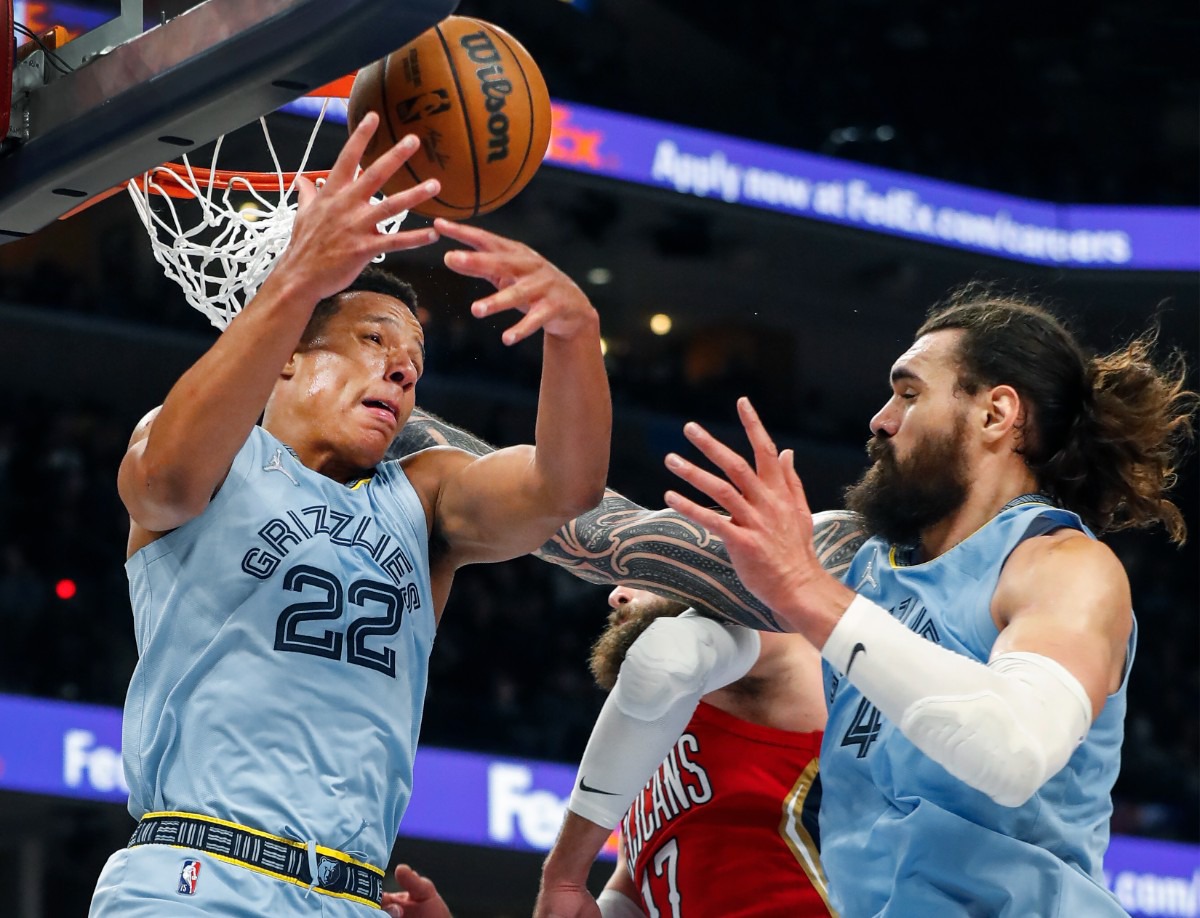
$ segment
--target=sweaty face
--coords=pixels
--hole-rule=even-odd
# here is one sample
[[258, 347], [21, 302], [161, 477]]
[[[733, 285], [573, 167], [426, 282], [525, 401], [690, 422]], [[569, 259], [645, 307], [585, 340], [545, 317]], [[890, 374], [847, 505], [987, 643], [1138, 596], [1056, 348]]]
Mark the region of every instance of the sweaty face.
[[333, 466], [343, 464], [352, 469], [370, 469], [381, 461], [389, 444], [409, 417], [415, 402], [415, 384], [424, 370], [423, 334], [419, 324], [407, 307], [394, 298], [378, 293], [358, 291], [339, 296], [339, 307], [318, 332], [293, 358], [287, 393], [294, 411], [305, 420], [304, 436], [322, 457], [331, 456]]
[[873, 436], [867, 447], [873, 463], [859, 482], [846, 492], [846, 508], [862, 514], [868, 532], [900, 545], [916, 545], [922, 531], [946, 518], [961, 506], [966, 499], [971, 478], [967, 453], [967, 417], [969, 398], [958, 389], [957, 331], [940, 331], [922, 337], [895, 364], [892, 371], [892, 396], [871, 422]]
[[597, 684], [608, 691], [615, 683], [622, 663], [631, 646], [653, 621], [659, 618], [678, 615], [686, 609], [685, 605], [643, 590], [619, 587], [610, 594], [609, 600], [611, 608], [606, 629], [593, 646], [589, 664]]

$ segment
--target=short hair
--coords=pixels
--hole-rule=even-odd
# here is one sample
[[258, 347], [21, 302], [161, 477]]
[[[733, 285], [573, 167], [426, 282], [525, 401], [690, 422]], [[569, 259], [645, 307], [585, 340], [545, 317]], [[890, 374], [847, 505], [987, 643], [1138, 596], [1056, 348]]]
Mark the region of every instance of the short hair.
[[353, 281], [343, 290], [318, 302], [300, 339], [301, 348], [310, 346], [322, 332], [328, 322], [340, 309], [340, 296], [355, 292], [367, 292], [385, 295], [402, 303], [415, 317], [417, 308], [417, 297], [415, 289], [408, 283], [389, 271], [372, 263], [367, 265]]
[[948, 328], [964, 332], [958, 347], [958, 387], [969, 395], [984, 387], [1011, 385], [1027, 407], [1017, 450], [1037, 479], [1039, 488], [1064, 507], [1077, 513], [1096, 533], [1163, 523], [1173, 541], [1182, 542], [1187, 532], [1179, 509], [1164, 496], [1174, 484], [1185, 441], [1191, 438], [1197, 396], [1185, 387], [1187, 369], [1178, 350], [1161, 366], [1154, 358], [1157, 334], [1153, 328], [1111, 355], [1092, 356], [1049, 310], [1027, 298], [1002, 293], [977, 282], [953, 292], [946, 302], [934, 307], [915, 337]]

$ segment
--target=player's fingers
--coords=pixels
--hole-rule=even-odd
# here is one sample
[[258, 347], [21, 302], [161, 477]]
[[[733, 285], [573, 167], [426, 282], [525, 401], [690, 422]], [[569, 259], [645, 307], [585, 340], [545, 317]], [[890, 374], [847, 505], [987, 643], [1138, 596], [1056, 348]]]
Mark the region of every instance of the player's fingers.
[[362, 173], [358, 178], [358, 185], [367, 197], [377, 193], [395, 174], [403, 165], [420, 147], [420, 141], [415, 135], [407, 134], [377, 157]]
[[333, 190], [337, 190], [350, 184], [354, 179], [363, 155], [379, 123], [379, 115], [373, 111], [366, 114], [348, 138], [328, 175], [325, 186]]
[[725, 474], [738, 490], [751, 499], [755, 499], [761, 494], [762, 484], [755, 472], [744, 458], [695, 422], [689, 422], [683, 427], [685, 437]]
[[407, 864], [401, 864], [396, 867], [394, 873], [396, 880], [407, 892], [413, 896], [414, 901], [422, 899], [436, 892], [435, 885], [432, 880], [421, 875]]
[[383, 909], [390, 918], [403, 918], [404, 912], [401, 906], [394, 904], [388, 904], [383, 907]]
[[438, 217], [434, 223], [439, 232], [448, 237], [480, 251], [515, 251], [527, 248], [523, 244], [485, 230], [480, 227], [456, 222]]
[[439, 236], [436, 231], [429, 227], [393, 233], [383, 233], [371, 239], [369, 244], [374, 250], [371, 254], [401, 251], [422, 247], [437, 241]]
[[[445, 253], [443, 261], [447, 268], [463, 276], [480, 278], [493, 282], [497, 276], [495, 263], [490, 259], [483, 257], [477, 252], [459, 249], [455, 249]], [[444, 221], [439, 219], [434, 221], [434, 227], [441, 234], [445, 234]]]
[[728, 542], [729, 530], [733, 527], [730, 519], [711, 509], [700, 505], [676, 491], [669, 490], [664, 493], [664, 501], [667, 506], [717, 536]]
[[755, 457], [755, 467], [760, 478], [770, 486], [783, 487], [785, 480], [782, 475], [777, 459], [778, 455], [778, 448], [747, 397], [741, 397], [736, 401], [739, 417], [746, 432]]
[[[540, 301], [542, 289], [541, 285], [528, 279], [507, 280], [494, 277], [493, 284], [500, 288], [497, 292], [474, 302], [471, 308], [472, 313], [477, 319], [512, 309], [529, 310], [531, 305]], [[540, 311], [546, 313], [550, 311], [548, 307]]]
[[317, 192], [317, 188], [311, 180], [303, 176], [297, 176], [295, 182], [295, 186], [297, 193], [297, 200], [298, 208], [305, 208], [313, 199]]
[[365, 216], [375, 224], [413, 209], [434, 197], [440, 192], [440, 183], [435, 179], [430, 179], [399, 192], [389, 195], [379, 202], [370, 204], [371, 209]]
[[668, 453], [665, 459], [665, 464], [670, 471], [706, 495], [722, 507], [734, 517], [744, 523], [755, 517], [749, 503], [740, 491], [731, 482], [697, 466], [675, 453]]
[[811, 514], [810, 506], [808, 502], [803, 484], [795, 469], [794, 460], [794, 451], [788, 448], [779, 456], [779, 462], [790, 493], [794, 502], [803, 512]]
[[[507, 286], [515, 279], [532, 275], [539, 263], [531, 253], [518, 252], [514, 251], [501, 253], [456, 249], [446, 253], [444, 260], [446, 266], [460, 275], [479, 278], [486, 280], [499, 288]], [[443, 228], [445, 221], [439, 220], [434, 221], [434, 227], [441, 233], [445, 233]]]
[[545, 310], [530, 310], [520, 321], [504, 331], [501, 337], [503, 343], [509, 347], [531, 336], [544, 326], [546, 318]]

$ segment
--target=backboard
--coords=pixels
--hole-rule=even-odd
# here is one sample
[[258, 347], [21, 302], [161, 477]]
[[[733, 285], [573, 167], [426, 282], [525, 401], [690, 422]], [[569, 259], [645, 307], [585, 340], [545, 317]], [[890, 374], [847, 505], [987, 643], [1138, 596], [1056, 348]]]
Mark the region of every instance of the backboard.
[[[0, 244], [33, 233], [94, 196], [158, 164], [172, 160], [394, 50], [452, 13], [459, 0], [207, 0], [172, 4], [186, 9], [167, 19], [171, 3], [147, 29], [147, 11], [141, 0], [101, 0], [90, 7], [113, 6], [112, 17], [52, 52], [37, 48], [14, 65], [8, 137], [0, 151]], [[16, 3], [16, 22], [21, 24], [22, 3]], [[7, 70], [0, 58], [0, 79]]]

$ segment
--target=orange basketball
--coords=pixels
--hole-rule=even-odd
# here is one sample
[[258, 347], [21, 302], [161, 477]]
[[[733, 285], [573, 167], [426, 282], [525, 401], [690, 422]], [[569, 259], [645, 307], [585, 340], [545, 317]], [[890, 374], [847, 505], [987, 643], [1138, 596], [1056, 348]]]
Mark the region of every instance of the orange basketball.
[[348, 102], [348, 122], [351, 132], [369, 109], [380, 113], [381, 124], [363, 158], [364, 167], [409, 132], [421, 138], [421, 148], [384, 189], [391, 194], [434, 177], [441, 182], [441, 193], [416, 210], [423, 215], [462, 219], [492, 211], [511, 199], [527, 184], [542, 162], [549, 144], [551, 124], [550, 100], [543, 77], [527, 51], [506, 31], [475, 18], [451, 16], [387, 57], [358, 71]]

